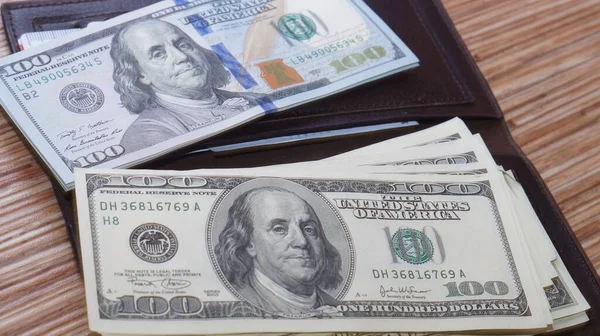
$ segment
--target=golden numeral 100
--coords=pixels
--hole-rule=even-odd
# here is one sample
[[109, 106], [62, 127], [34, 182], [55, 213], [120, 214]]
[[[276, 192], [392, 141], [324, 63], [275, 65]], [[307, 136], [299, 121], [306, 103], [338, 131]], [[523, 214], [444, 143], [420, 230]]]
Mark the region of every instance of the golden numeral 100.
[[386, 51], [383, 47], [379, 46], [373, 46], [366, 49], [361, 53], [353, 53], [345, 57], [340, 60], [335, 60], [330, 63], [336, 70], [338, 74], [361, 65], [365, 63], [369, 59], [373, 60], [377, 60], [387, 55]]

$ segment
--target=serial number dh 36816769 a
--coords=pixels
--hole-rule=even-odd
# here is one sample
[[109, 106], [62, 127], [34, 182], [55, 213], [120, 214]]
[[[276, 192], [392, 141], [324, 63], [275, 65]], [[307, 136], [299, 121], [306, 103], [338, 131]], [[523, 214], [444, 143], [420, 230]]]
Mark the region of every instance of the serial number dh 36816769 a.
[[185, 202], [167, 202], [145, 201], [116, 202], [113, 201], [108, 202], [103, 201], [99, 203], [100, 210], [117, 211], [160, 211], [158, 212], [167, 211], [183, 212], [194, 211], [201, 211], [200, 205], [196, 202], [195, 203]]
[[400, 270], [392, 269], [372, 269], [372, 274], [375, 279], [418, 279], [422, 280], [435, 279], [445, 279], [466, 278], [466, 274], [462, 269], [452, 270], [433, 270], [435, 269], [427, 270], [408, 270], [404, 269]]

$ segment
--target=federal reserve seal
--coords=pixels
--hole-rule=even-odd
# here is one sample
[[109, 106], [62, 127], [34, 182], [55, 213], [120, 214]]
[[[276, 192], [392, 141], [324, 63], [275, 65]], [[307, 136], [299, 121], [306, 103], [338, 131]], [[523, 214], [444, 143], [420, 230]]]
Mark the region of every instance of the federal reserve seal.
[[283, 16], [279, 19], [278, 24], [278, 29], [286, 36], [298, 40], [307, 40], [314, 36], [316, 32], [316, 25], [314, 21], [306, 15], [294, 13], [290, 13]]
[[392, 245], [396, 255], [405, 261], [411, 264], [422, 264], [428, 261], [432, 258], [434, 249], [432, 243], [429, 238], [417, 230], [409, 228], [400, 228], [392, 237]]
[[146, 262], [155, 263], [163, 263], [173, 258], [177, 251], [178, 247], [178, 242], [173, 232], [167, 227], [163, 225], [155, 223], [147, 223], [139, 226], [133, 231], [129, 239], [131, 248], [135, 255]]
[[91, 84], [85, 83], [73, 83], [62, 89], [60, 93], [60, 100], [62, 104], [67, 110], [80, 114], [87, 114], [92, 113], [101, 108], [104, 103], [104, 94], [99, 88]]

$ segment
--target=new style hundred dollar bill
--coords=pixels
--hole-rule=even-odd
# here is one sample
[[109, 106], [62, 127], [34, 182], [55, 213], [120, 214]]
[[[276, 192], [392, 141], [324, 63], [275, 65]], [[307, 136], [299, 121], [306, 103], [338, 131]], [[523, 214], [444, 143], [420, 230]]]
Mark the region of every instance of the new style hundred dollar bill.
[[126, 167], [143, 162], [264, 115], [317, 99], [366, 82], [418, 65], [418, 60], [404, 44], [362, 0], [244, 0], [240, 1], [190, 0], [167, 0], [95, 25], [73, 34], [4, 58], [0, 62], [0, 100], [6, 112], [65, 189], [72, 189], [74, 167]]
[[84, 169], [75, 171], [80, 236], [90, 326], [93, 331], [141, 334], [269, 332], [300, 330], [304, 332], [351, 331], [403, 331], [410, 332], [496, 329], [507, 330], [533, 330], [547, 327], [542, 313], [544, 296], [540, 288], [536, 288], [505, 199], [495, 193], [499, 186], [495, 175], [470, 177], [382, 175], [295, 176], [293, 172], [282, 171], [280, 175], [262, 174], [254, 170], [246, 175], [219, 173]]

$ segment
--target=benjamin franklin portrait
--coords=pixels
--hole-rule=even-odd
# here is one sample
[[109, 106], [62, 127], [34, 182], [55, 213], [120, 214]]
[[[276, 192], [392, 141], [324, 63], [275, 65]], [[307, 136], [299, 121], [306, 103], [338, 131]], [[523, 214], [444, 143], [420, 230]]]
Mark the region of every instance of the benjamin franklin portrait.
[[156, 19], [149, 19], [123, 27], [113, 36], [110, 56], [114, 63], [113, 79], [122, 104], [129, 112], [139, 116], [124, 133], [121, 144], [128, 153], [148, 147], [197, 129], [208, 126], [231, 117], [257, 105], [260, 95], [250, 93], [230, 92], [220, 89], [230, 82], [232, 76], [215, 53], [200, 46], [184, 32], [172, 24]]
[[214, 250], [216, 261], [225, 279], [244, 300], [270, 313], [279, 314], [314, 314], [337, 312], [335, 308], [340, 302], [330, 294], [339, 289], [347, 278], [347, 267], [342, 267], [347, 250], [342, 253], [328, 240], [322, 223], [313, 206], [298, 194], [283, 187], [266, 185], [254, 187], [236, 196], [228, 209], [226, 223], [220, 232]]

